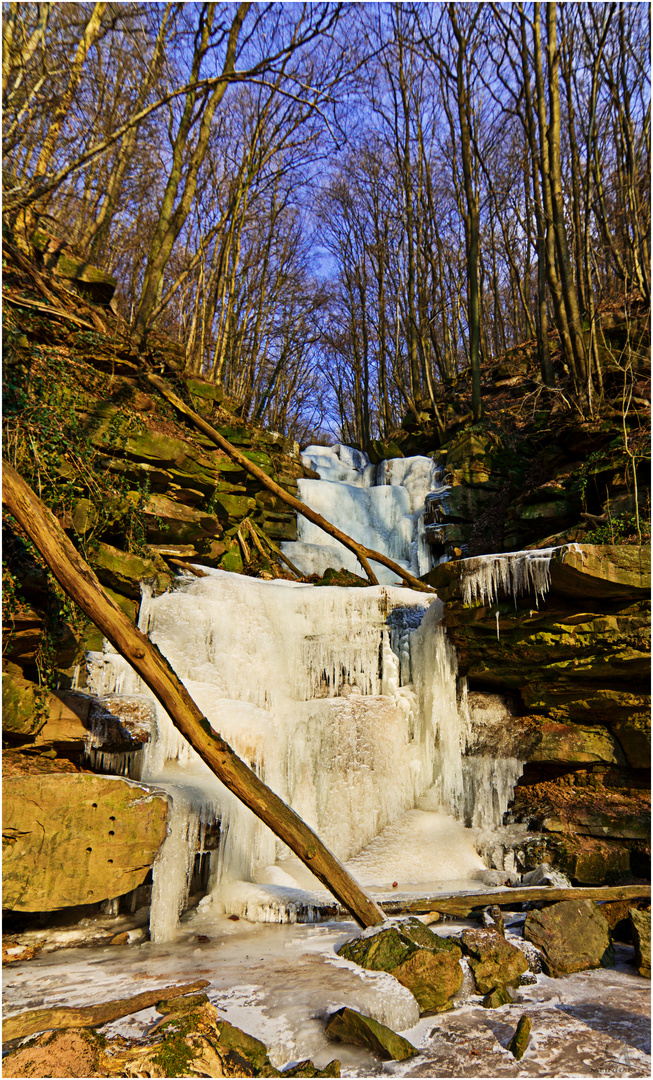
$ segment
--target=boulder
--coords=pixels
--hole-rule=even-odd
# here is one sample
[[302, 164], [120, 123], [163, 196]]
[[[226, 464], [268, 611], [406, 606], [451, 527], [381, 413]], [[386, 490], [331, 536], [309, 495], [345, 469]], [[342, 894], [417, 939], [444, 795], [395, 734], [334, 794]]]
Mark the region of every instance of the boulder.
[[[145, 500], [142, 511], [147, 531], [148, 541], [155, 543], [192, 544], [196, 546], [198, 542], [209, 542], [222, 534], [222, 526], [215, 515], [189, 507], [161, 494], [152, 494]], [[255, 501], [250, 500], [253, 506]]]
[[55, 276], [71, 281], [76, 285], [80, 292], [86, 295], [95, 303], [108, 306], [112, 300], [117, 284], [117, 280], [109, 274], [86, 262], [61, 253], [52, 269]]
[[547, 885], [559, 888], [571, 887], [571, 881], [563, 873], [553, 870], [548, 863], [542, 863], [533, 870], [523, 875], [522, 880], [522, 885], [535, 886]]
[[330, 1040], [366, 1047], [383, 1060], [392, 1060], [401, 1061], [417, 1055], [419, 1051], [409, 1042], [386, 1026], [350, 1008], [345, 1007], [332, 1014], [326, 1027], [326, 1035]]
[[520, 1019], [516, 1030], [508, 1046], [508, 1050], [512, 1053], [516, 1060], [521, 1060], [527, 1048], [530, 1037], [532, 1026], [532, 1022], [529, 1016], [524, 1015]]
[[167, 831], [167, 796], [162, 792], [123, 778], [80, 773], [52, 773], [10, 776], [4, 783], [3, 828], [3, 906], [11, 910], [44, 911], [96, 902], [122, 895], [143, 883]]
[[338, 954], [370, 970], [382, 970], [390, 973], [413, 993], [423, 1015], [450, 1009], [453, 996], [462, 986], [463, 974], [460, 964], [461, 951], [457, 944], [432, 932], [416, 918], [390, 925], [386, 925], [374, 934], [347, 942], [338, 950]]
[[492, 1008], [498, 1008], [506, 1004], [511, 1004], [513, 999], [511, 995], [505, 987], [497, 987], [485, 995], [482, 1001], [482, 1007], [489, 1009]]
[[636, 963], [641, 976], [651, 979], [651, 910], [640, 910], [636, 908], [629, 908], [629, 917], [632, 927], [635, 945]]
[[[275, 1073], [275, 1075], [286, 1077], [305, 1077], [310, 1078], [325, 1077], [340, 1077], [340, 1062], [334, 1059], [323, 1069], [317, 1069], [311, 1060], [307, 1059], [292, 1066], [284, 1069], [283, 1073]], [[262, 1073], [259, 1075], [271, 1075], [268, 1073]]]
[[495, 989], [518, 985], [521, 975], [528, 970], [528, 962], [523, 953], [508, 942], [498, 931], [491, 929], [475, 929], [464, 931], [459, 940], [462, 950], [467, 957], [478, 991], [483, 994], [488, 994]]
[[543, 965], [546, 974], [557, 977], [578, 971], [612, 965], [613, 956], [608, 923], [592, 900], [569, 900], [554, 904], [540, 911], [534, 910], [527, 914], [524, 932], [524, 937], [543, 952]]
[[43, 706], [42, 694], [39, 695], [39, 688], [32, 682], [22, 677], [22, 668], [12, 663], [4, 663], [2, 675], [2, 727], [4, 732], [26, 737], [36, 735], [43, 727], [47, 718], [47, 713]]

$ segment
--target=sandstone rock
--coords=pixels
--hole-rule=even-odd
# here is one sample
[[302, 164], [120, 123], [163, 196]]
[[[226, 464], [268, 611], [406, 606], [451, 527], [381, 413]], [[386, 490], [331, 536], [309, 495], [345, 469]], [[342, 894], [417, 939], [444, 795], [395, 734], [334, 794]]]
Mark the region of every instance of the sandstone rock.
[[483, 1007], [488, 1009], [493, 1008], [498, 1008], [506, 1004], [511, 1004], [513, 1000], [508, 990], [504, 987], [500, 986], [489, 992], [485, 995], [481, 1003]]
[[88, 263], [62, 253], [58, 258], [53, 268], [55, 276], [74, 282], [82, 293], [86, 294], [93, 302], [104, 305], [109, 305], [113, 297], [117, 284], [117, 280], [107, 273]]
[[148, 540], [156, 544], [167, 543], [195, 544], [199, 541], [211, 541], [222, 534], [222, 527], [216, 516], [181, 504], [163, 495], [153, 494], [146, 499], [142, 511], [146, 523]]
[[419, 1051], [405, 1039], [384, 1025], [352, 1009], [345, 1007], [332, 1014], [326, 1027], [326, 1035], [333, 1041], [365, 1046], [371, 1049], [373, 1053], [383, 1060], [394, 1060], [401, 1061], [417, 1055]]
[[11, 910], [45, 911], [99, 901], [121, 895], [140, 885], [145, 879], [167, 830], [167, 798], [164, 793], [122, 778], [79, 773], [73, 774], [51, 773], [43, 775], [13, 776], [5, 780], [3, 823], [3, 905]]
[[450, 1008], [453, 996], [462, 986], [463, 974], [459, 962], [461, 951], [457, 944], [432, 932], [417, 919], [412, 919], [405, 923], [399, 923], [395, 926], [386, 927], [369, 937], [362, 937], [345, 943], [338, 951], [340, 955], [368, 969], [388, 971], [413, 993], [422, 1013], [440, 1012]]
[[521, 1060], [527, 1048], [530, 1037], [532, 1026], [532, 1022], [529, 1016], [524, 1015], [520, 1019], [516, 1030], [507, 1048], [517, 1060]]
[[27, 1045], [7, 1054], [3, 1059], [3, 1071], [5, 1076], [42, 1078], [51, 1077], [95, 1077], [99, 1075], [99, 1043], [85, 1032], [73, 1030], [65, 1030], [58, 1032], [45, 1032]]
[[645, 769], [650, 767], [651, 753], [651, 716], [650, 709], [641, 712], [631, 711], [627, 717], [616, 719], [611, 725], [611, 729], [619, 742], [631, 767], [638, 769]]
[[151, 560], [135, 554], [131, 554], [105, 543], [101, 543], [95, 556], [95, 569], [100, 581], [118, 592], [136, 600], [140, 600], [140, 586], [142, 582], [151, 582], [158, 593], [163, 592], [172, 583], [172, 576], [167, 573], [164, 564], [159, 560]]
[[558, 868], [581, 885], [600, 885], [616, 880], [630, 871], [630, 853], [628, 849], [614, 842], [587, 836], [566, 836], [555, 847], [555, 861]]
[[[323, 1077], [340, 1077], [340, 1063], [337, 1059], [332, 1061], [322, 1070], [316, 1068], [311, 1060], [307, 1059], [289, 1068], [284, 1069], [282, 1073], [274, 1074], [285, 1077], [306, 1077], [310, 1078]], [[262, 1073], [259, 1075], [269, 1075], [269, 1073]]]
[[521, 884], [531, 886], [548, 885], [559, 888], [571, 887], [571, 881], [563, 873], [553, 870], [548, 863], [542, 863], [533, 870], [523, 875]]
[[3, 731], [28, 737], [37, 734], [44, 726], [47, 715], [42, 706], [36, 685], [23, 677], [22, 670], [18, 665], [6, 662], [3, 666], [2, 679], [2, 723]]
[[542, 721], [540, 725], [541, 741], [529, 754], [529, 761], [536, 762], [590, 763], [594, 762], [619, 763], [622, 759], [612, 734], [602, 727], [582, 727], [578, 725], [567, 725], [550, 721]]
[[571, 900], [554, 904], [541, 911], [534, 910], [528, 913], [525, 925], [524, 936], [541, 950], [544, 956], [543, 965], [547, 974], [557, 977], [574, 972], [604, 966], [611, 966], [613, 958], [607, 921], [593, 902], [589, 900]]
[[650, 592], [651, 546], [619, 545], [573, 545], [556, 555], [551, 564], [551, 588], [563, 595], [581, 598], [594, 597], [622, 598]]
[[460, 951], [452, 942], [450, 948], [434, 950], [423, 948], [418, 949], [390, 972], [399, 982], [412, 992], [418, 1003], [422, 1015], [446, 1011], [452, 1007], [452, 997], [460, 990], [463, 980], [463, 973], [459, 963]]
[[636, 954], [636, 962], [641, 976], [651, 979], [651, 910], [640, 910], [632, 907], [629, 911], [629, 917], [632, 925]]
[[465, 930], [459, 939], [463, 951], [467, 957], [478, 991], [483, 994], [487, 994], [496, 989], [519, 985], [519, 977], [528, 969], [528, 962], [522, 952], [509, 943], [498, 931], [490, 929]]
[[224, 1020], [215, 1020], [215, 1028], [218, 1034], [220, 1050], [235, 1050], [250, 1062], [257, 1071], [265, 1066], [270, 1064], [266, 1047], [264, 1043]]

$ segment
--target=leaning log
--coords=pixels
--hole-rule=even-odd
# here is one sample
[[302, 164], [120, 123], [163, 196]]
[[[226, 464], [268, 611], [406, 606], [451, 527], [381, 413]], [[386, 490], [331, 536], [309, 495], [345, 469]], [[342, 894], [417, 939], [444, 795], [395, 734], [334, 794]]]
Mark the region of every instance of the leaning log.
[[173, 723], [217, 777], [292, 850], [347, 909], [361, 926], [366, 927], [385, 921], [383, 912], [299, 816], [265, 785], [212, 728], [165, 658], [105, 593], [96, 576], [66, 535], [55, 517], [43, 504], [15, 469], [3, 461], [3, 503], [36, 546], [60, 585], [137, 672], [167, 712]]
[[540, 902], [552, 903], [566, 900], [589, 899], [598, 902], [609, 902], [650, 898], [651, 885], [626, 885], [622, 886], [588, 887], [505, 887], [482, 892], [466, 892], [442, 894], [435, 893], [412, 899], [399, 899], [380, 903], [387, 917], [403, 914], [424, 914], [435, 912], [463, 918], [468, 916], [474, 911], [493, 904], [508, 907], [521, 903]]
[[194, 423], [197, 428], [237, 463], [246, 470], [287, 505], [303, 516], [354, 553], [371, 584], [376, 585], [378, 581], [370, 565], [370, 560], [383, 564], [399, 577], [408, 587], [421, 591], [433, 593], [434, 589], [413, 575], [387, 556], [355, 541], [349, 536], [276, 483], [192, 409], [160, 378], [152, 372], [147, 372], [147, 379], [175, 408]]
[[166, 986], [144, 992], [134, 996], [82, 1007], [53, 1007], [27, 1011], [3, 1019], [2, 1028], [3, 1042], [24, 1038], [42, 1031], [57, 1030], [68, 1028], [78, 1028], [97, 1027], [150, 1007], [155, 1006], [158, 1002], [201, 991], [211, 984], [206, 979], [180, 985]]

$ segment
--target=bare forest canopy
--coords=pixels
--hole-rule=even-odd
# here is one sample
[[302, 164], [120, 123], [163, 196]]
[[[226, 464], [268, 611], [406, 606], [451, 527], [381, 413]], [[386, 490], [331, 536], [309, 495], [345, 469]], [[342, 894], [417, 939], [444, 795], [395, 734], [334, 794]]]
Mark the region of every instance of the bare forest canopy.
[[5, 3], [3, 7], [3, 135], [4, 229], [28, 243], [37, 230], [118, 279], [115, 302], [136, 343], [146, 346], [151, 333], [164, 333], [182, 345], [188, 370], [213, 380], [238, 402], [242, 416], [307, 441], [329, 431], [358, 446], [387, 437], [405, 414], [430, 409], [437, 422], [440, 393], [461, 381], [470, 389], [472, 420], [480, 420], [482, 365], [527, 339], [532, 342], [540, 382], [588, 414], [600, 407], [603, 384], [602, 304], [650, 303], [650, 138], [649, 9], [645, 3], [350, 4], [328, 3]]

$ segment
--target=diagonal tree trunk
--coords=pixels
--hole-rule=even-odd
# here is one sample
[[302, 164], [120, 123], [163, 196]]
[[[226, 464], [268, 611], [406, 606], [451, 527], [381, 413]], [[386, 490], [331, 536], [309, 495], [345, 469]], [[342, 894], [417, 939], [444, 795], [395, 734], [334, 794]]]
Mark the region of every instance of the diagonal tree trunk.
[[433, 593], [435, 590], [405, 570], [390, 558], [357, 542], [329, 522], [318, 513], [287, 492], [232, 445], [224, 437], [188, 406], [157, 376], [148, 371], [147, 376], [149, 382], [158, 389], [171, 404], [187, 417], [212, 441], [285, 503], [336, 539], [355, 554], [366, 574], [371, 584], [379, 584], [369, 564], [369, 560], [379, 562], [389, 568], [401, 578], [405, 585], [420, 591]]

